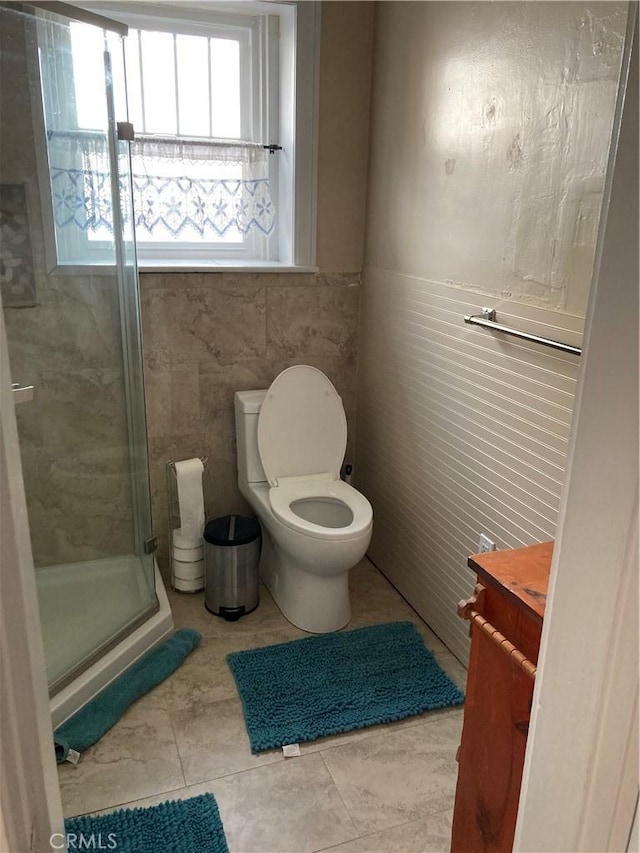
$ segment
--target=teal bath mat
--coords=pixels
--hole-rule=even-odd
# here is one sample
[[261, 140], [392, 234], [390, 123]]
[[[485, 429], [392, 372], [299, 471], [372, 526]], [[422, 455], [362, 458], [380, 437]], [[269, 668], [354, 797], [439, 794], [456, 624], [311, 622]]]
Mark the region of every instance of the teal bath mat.
[[60, 726], [54, 733], [55, 752], [58, 763], [66, 760], [70, 749], [80, 753], [98, 741], [120, 718], [126, 709], [136, 700], [161, 683], [179, 667], [187, 656], [200, 642], [201, 636], [197, 631], [190, 629], [180, 629], [161, 645], [140, 659], [72, 717]]
[[[111, 850], [117, 853], [190, 853], [228, 853], [228, 848], [216, 801], [211, 794], [206, 794], [180, 801], [168, 801], [157, 806], [146, 808], [123, 809], [109, 814], [71, 818], [65, 821], [65, 829], [69, 843], [69, 850]], [[75, 836], [71, 844], [71, 835]]]
[[430, 710], [461, 704], [465, 697], [439, 666], [411, 622], [395, 622], [343, 632], [321, 635], [258, 649], [232, 653], [226, 656], [242, 701], [251, 747], [254, 753], [288, 744], [311, 741], [320, 737], [402, 719]]

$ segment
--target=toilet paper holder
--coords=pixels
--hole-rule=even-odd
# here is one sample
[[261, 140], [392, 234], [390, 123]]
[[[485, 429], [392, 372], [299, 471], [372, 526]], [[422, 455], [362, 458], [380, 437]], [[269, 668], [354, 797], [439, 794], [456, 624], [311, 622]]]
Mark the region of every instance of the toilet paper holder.
[[[198, 592], [204, 588], [204, 574], [202, 578], [202, 583], [197, 582], [195, 578], [187, 578], [181, 577], [180, 566], [174, 555], [174, 541], [173, 532], [180, 528], [180, 510], [178, 496], [176, 461], [170, 459], [165, 466], [165, 473], [167, 497], [167, 512], [168, 546], [171, 583], [173, 589], [180, 592]], [[208, 456], [199, 457], [203, 467], [203, 487], [207, 474]], [[206, 498], [205, 500], [205, 521], [207, 516]], [[207, 490], [203, 489], [206, 495]]]

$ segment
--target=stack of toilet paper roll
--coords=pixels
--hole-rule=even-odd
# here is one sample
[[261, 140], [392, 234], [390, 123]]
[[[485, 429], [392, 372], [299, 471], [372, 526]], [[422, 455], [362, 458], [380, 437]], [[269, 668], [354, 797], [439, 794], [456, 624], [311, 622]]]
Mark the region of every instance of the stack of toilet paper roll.
[[201, 459], [194, 458], [175, 463], [180, 521], [180, 528], [172, 530], [172, 585], [175, 590], [186, 592], [196, 592], [203, 589], [205, 584], [203, 538], [204, 522], [203, 473], [204, 467]]

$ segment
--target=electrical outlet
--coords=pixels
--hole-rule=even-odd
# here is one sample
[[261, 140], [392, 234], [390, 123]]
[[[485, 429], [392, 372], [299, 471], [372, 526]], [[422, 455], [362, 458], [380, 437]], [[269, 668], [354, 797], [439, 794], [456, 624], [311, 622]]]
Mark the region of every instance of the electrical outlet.
[[485, 553], [496, 550], [496, 544], [484, 534], [480, 534], [479, 538], [478, 547], [478, 553]]

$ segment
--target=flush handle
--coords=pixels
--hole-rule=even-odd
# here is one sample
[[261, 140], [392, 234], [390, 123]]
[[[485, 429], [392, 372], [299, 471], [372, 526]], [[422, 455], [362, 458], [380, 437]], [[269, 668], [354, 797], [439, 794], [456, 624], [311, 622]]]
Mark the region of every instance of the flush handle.
[[34, 385], [22, 385], [19, 383], [12, 383], [12, 388], [14, 404], [16, 405], [31, 401], [34, 399]]

